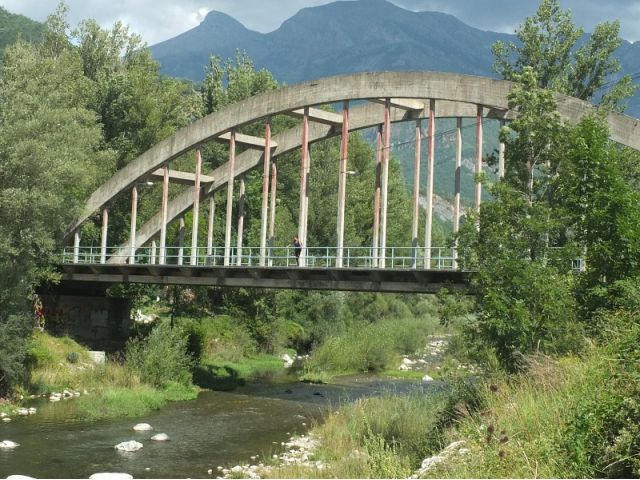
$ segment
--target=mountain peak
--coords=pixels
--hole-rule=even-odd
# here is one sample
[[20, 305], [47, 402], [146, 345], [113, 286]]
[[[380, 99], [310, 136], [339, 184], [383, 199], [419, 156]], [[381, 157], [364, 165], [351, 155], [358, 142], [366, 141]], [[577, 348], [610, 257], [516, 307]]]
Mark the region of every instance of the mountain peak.
[[227, 14], [216, 10], [212, 10], [207, 13], [205, 19], [201, 22], [200, 26], [217, 25], [215, 26], [222, 24], [237, 25], [245, 28], [241, 23], [234, 18]]

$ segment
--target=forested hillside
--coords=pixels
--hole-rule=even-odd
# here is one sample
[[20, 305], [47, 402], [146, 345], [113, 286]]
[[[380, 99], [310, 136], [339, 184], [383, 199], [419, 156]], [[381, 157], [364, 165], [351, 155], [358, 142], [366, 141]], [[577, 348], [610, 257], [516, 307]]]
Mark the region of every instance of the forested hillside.
[[15, 41], [19, 37], [27, 41], [37, 41], [42, 37], [44, 26], [40, 23], [32, 20], [24, 16], [10, 13], [0, 5], [0, 51], [3, 51], [7, 46]]

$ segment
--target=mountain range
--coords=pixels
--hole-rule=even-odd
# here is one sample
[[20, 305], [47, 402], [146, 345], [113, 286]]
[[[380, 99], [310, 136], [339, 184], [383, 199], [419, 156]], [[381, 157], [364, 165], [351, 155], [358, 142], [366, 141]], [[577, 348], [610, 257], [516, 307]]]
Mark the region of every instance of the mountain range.
[[[283, 23], [277, 30], [264, 34], [248, 29], [229, 15], [215, 11], [210, 12], [200, 25], [175, 37], [150, 47], [164, 74], [202, 81], [210, 56], [215, 55], [223, 59], [234, 58], [238, 50], [247, 52], [257, 68], [267, 68], [279, 82], [292, 83], [332, 75], [366, 71], [411, 70], [431, 70], [490, 76], [495, 76], [491, 69], [494, 59], [490, 46], [497, 40], [518, 42], [515, 35], [480, 30], [464, 23], [452, 15], [436, 12], [413, 12], [399, 7], [384, 0], [358, 0], [354, 1], [340, 1], [316, 7], [304, 8]], [[622, 66], [621, 74], [640, 72], [640, 42], [630, 43], [625, 40], [616, 52]], [[627, 114], [640, 117], [640, 93], [630, 101]]]

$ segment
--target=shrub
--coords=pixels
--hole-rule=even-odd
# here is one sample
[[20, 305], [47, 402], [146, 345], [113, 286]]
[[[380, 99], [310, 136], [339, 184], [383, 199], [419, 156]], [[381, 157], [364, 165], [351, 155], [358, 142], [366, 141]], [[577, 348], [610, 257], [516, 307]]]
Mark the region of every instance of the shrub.
[[151, 332], [148, 337], [132, 339], [127, 343], [126, 352], [126, 365], [138, 374], [143, 382], [158, 387], [164, 387], [170, 382], [175, 382], [185, 385], [191, 384], [191, 369], [194, 361], [187, 351], [188, 338], [180, 328], [171, 328], [167, 322], [160, 322]]
[[590, 373], [590, 378], [577, 395], [578, 401], [575, 409], [569, 419], [565, 440], [567, 451], [572, 452], [571, 457], [576, 467], [575, 476], [591, 476], [617, 478], [637, 478], [640, 474], [640, 377], [637, 366], [640, 362], [640, 324], [634, 314], [617, 313], [612, 315], [607, 336], [608, 343], [603, 349]]
[[5, 322], [0, 322], [0, 397], [7, 395], [10, 391], [11, 387], [23, 382], [26, 378], [27, 372], [25, 366], [25, 361], [27, 353], [27, 339], [30, 333], [29, 323], [27, 317], [10, 315]]
[[77, 363], [79, 359], [79, 355], [77, 352], [73, 351], [67, 353], [66, 358], [68, 362], [73, 364]]

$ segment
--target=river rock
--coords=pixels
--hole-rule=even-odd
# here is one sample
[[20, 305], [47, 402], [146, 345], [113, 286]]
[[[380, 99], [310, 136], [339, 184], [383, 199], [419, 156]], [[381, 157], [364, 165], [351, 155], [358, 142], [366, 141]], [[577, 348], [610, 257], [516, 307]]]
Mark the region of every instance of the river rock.
[[37, 409], [34, 407], [32, 407], [28, 409], [28, 413], [31, 415], [37, 413]]
[[11, 449], [15, 448], [19, 446], [19, 444], [10, 440], [5, 440], [1, 442], [0, 443], [0, 449]]
[[131, 452], [133, 452], [139, 450], [143, 448], [143, 444], [133, 440], [129, 440], [131, 441], [123, 442], [115, 446], [114, 448], [120, 451]]
[[151, 437], [151, 440], [156, 441], [169, 441], [170, 439], [170, 437], [165, 433], [160, 433]]
[[35, 480], [34, 477], [31, 477], [23, 475], [16, 474], [14, 475], [9, 475], [7, 478], [6, 476], [7, 480]]
[[129, 474], [123, 473], [109, 473], [106, 472], [102, 473], [96, 473], [91, 475], [88, 479], [97, 480], [128, 480], [134, 477]]
[[4, 417], [3, 416], [2, 421], [6, 423], [11, 422], [11, 418], [9, 417]]
[[17, 414], [21, 416], [28, 416], [29, 414], [29, 410], [26, 408], [21, 408], [17, 410]]
[[136, 424], [133, 428], [134, 431], [149, 431], [153, 430], [153, 428], [150, 424], [146, 423], [138, 423], [140, 424]]
[[4, 412], [0, 412], [0, 418], [3, 418], [8, 416], [8, 414]]
[[428, 375], [424, 375], [422, 378], [422, 382], [432, 382], [433, 380], [433, 378]]
[[294, 359], [286, 353], [281, 356], [281, 358], [284, 363], [284, 367], [286, 368], [290, 368], [293, 364], [294, 363]]

